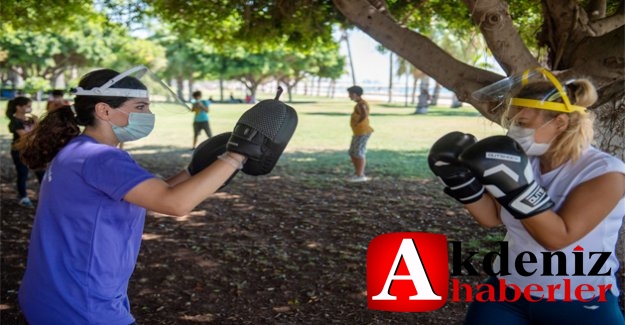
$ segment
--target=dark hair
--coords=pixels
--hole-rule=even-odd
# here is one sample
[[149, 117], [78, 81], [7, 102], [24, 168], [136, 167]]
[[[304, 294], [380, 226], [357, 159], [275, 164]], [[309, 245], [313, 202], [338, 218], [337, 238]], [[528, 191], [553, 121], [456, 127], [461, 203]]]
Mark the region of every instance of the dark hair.
[[358, 96], [362, 96], [363, 93], [363, 89], [359, 86], [358, 86], [355, 85], [348, 88], [347, 89], [348, 93], [352, 93], [358, 95]]
[[[33, 131], [20, 138], [15, 148], [21, 151], [22, 161], [32, 169], [43, 169], [69, 141], [80, 133], [79, 125], [84, 126], [94, 126], [96, 122], [94, 114], [96, 104], [105, 103], [114, 108], [118, 108], [131, 98], [125, 97], [114, 97], [77, 95], [74, 99], [73, 109], [69, 106], [62, 107], [47, 114]], [[100, 69], [88, 73], [81, 78], [78, 86], [86, 90], [101, 86], [118, 75], [117, 71], [109, 69]], [[126, 76], [110, 87], [113, 88], [147, 89], [145, 85], [134, 77]]]
[[55, 97], [59, 97], [64, 96], [64, 91], [60, 89], [54, 89], [56, 90], [52, 90], [51, 95]]
[[192, 94], [192, 95], [195, 99], [195, 97], [200, 97], [202, 96], [202, 92], [200, 91], [194, 91]]
[[16, 112], [17, 110], [17, 106], [21, 106], [29, 104], [32, 100], [30, 98], [22, 96], [19, 96], [12, 99], [7, 102], [7, 108], [5, 112], [6, 117], [10, 119], [11, 119]]

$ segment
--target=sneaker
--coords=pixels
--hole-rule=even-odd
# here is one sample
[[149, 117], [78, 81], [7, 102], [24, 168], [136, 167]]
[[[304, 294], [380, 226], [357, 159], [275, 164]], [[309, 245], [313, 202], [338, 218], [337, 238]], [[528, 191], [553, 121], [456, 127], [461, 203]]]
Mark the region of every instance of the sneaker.
[[365, 182], [370, 180], [370, 178], [364, 175], [359, 176], [355, 175], [350, 177], [346, 180], [349, 182]]
[[19, 200], [18, 204], [21, 206], [29, 208], [34, 208], [34, 206], [32, 202], [28, 197], [24, 197]]

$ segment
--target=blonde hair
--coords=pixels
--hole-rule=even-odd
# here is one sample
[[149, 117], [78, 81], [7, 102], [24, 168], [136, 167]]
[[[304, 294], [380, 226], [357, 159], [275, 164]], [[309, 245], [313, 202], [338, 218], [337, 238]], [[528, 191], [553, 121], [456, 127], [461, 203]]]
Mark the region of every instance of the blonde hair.
[[[594, 134], [593, 126], [594, 118], [594, 114], [586, 111], [584, 112], [574, 111], [570, 113], [565, 113], [551, 110], [539, 109], [540, 112], [545, 120], [550, 120], [555, 118], [560, 115], [565, 115], [568, 119], [568, 124], [566, 129], [554, 139], [545, 155], [550, 158], [555, 166], [559, 165], [569, 160], [575, 161], [581, 156], [582, 152], [590, 146], [593, 140]], [[552, 94], [555, 86], [549, 81], [540, 81], [530, 83], [521, 88], [517, 94], [511, 95], [506, 99], [506, 111], [502, 114], [501, 125], [507, 128], [515, 121], [515, 108], [509, 104], [512, 97], [543, 100], [548, 94]], [[597, 93], [595, 88], [591, 82], [587, 79], [583, 79], [574, 80], [563, 85], [571, 104], [585, 107], [589, 107], [597, 101]], [[558, 102], [562, 102], [562, 98], [558, 96], [555, 98], [550, 98], [549, 101]]]

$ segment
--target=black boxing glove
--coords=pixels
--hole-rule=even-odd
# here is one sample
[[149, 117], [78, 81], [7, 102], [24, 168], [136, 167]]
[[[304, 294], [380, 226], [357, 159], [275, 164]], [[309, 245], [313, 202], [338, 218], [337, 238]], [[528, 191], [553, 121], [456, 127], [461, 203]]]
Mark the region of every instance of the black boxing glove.
[[[198, 173], [218, 159], [218, 157], [226, 152], [226, 146], [231, 136], [231, 132], [227, 132], [212, 137], [199, 144], [193, 153], [191, 161], [187, 168], [187, 170], [192, 176]], [[220, 189], [227, 185], [234, 177], [238, 173], [237, 169], [232, 175], [220, 188]]]
[[244, 165], [242, 171], [249, 175], [266, 175], [273, 169], [293, 134], [297, 125], [298, 119], [295, 110], [291, 107], [275, 99], [261, 101], [248, 110], [242, 115], [237, 123], [227, 144], [227, 150], [241, 154], [248, 158]]
[[477, 142], [477, 140], [473, 135], [455, 131], [445, 135], [435, 142], [431, 148], [428, 157], [428, 163], [431, 170], [442, 182], [445, 185], [444, 192], [458, 201], [463, 204], [467, 204], [472, 203], [478, 200], [483, 196], [484, 188], [473, 175], [470, 169], [457, 159], [464, 150]]
[[493, 197], [517, 219], [523, 219], [528, 218], [550, 209], [555, 205], [546, 192], [534, 179], [532, 167], [526, 154], [516, 141], [506, 136], [492, 136], [478, 142], [464, 151], [459, 158], [461, 162], [465, 163]]

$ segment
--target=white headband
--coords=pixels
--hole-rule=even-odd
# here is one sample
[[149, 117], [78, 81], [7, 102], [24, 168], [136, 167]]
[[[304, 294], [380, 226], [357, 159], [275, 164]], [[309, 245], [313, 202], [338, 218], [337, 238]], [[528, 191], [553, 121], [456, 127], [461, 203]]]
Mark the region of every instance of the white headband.
[[133, 73], [144, 70], [139, 76], [143, 75], [147, 70], [146, 66], [140, 65], [128, 70], [118, 75], [101, 86], [86, 90], [81, 87], [74, 88], [74, 95], [87, 96], [121, 97], [138, 98], [148, 98], [149, 94], [148, 90], [140, 89], [118, 88], [109, 88], [114, 84]]

